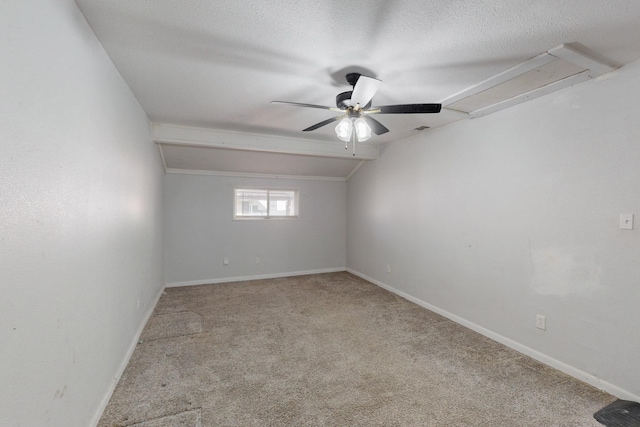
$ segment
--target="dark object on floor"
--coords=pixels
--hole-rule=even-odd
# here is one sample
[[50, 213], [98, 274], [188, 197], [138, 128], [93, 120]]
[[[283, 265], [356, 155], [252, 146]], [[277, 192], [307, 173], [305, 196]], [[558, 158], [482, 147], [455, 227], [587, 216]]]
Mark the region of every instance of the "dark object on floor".
[[617, 400], [595, 413], [594, 418], [599, 422], [608, 427], [640, 427], [640, 404], [636, 402], [621, 400]]

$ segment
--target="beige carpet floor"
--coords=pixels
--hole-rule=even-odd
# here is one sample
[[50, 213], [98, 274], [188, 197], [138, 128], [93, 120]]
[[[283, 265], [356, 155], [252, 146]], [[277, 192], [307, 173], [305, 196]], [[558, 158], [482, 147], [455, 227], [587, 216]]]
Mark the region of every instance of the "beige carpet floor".
[[615, 398], [346, 272], [286, 278], [167, 289], [162, 296], [98, 425], [147, 427], [190, 426], [447, 426], [535, 427], [601, 426], [592, 415]]

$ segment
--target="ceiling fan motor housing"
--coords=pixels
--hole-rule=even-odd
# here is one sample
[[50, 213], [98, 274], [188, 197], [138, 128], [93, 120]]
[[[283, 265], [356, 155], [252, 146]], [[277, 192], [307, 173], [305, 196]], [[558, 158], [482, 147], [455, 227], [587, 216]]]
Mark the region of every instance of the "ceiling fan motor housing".
[[347, 91], [341, 93], [336, 96], [336, 106], [342, 110], [346, 109], [350, 106], [349, 105], [346, 101], [350, 101], [352, 94], [353, 91]]
[[[349, 91], [338, 94], [336, 97], [336, 106], [341, 109], [345, 110], [352, 106], [350, 102], [347, 102], [351, 99], [353, 91]], [[348, 83], [354, 88], [356, 84], [361, 75], [360, 73], [354, 73], [349, 73], [345, 76]], [[361, 106], [361, 108], [366, 109], [371, 106], [371, 101], [369, 101], [366, 106]]]
[[[341, 93], [336, 96], [336, 106], [341, 109], [344, 110], [348, 109], [352, 105], [347, 101], [350, 101], [352, 96], [353, 91], [347, 91]], [[371, 105], [372, 101], [369, 101], [366, 106], [361, 106], [362, 109], [368, 109]]]

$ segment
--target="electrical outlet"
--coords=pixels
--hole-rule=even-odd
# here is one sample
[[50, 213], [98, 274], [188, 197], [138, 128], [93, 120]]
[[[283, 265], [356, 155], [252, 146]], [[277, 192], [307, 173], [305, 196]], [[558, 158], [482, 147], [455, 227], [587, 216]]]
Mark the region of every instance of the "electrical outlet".
[[391, 272], [391, 267], [392, 266], [388, 265], [386, 267], [386, 272], [389, 273]]
[[255, 259], [255, 263], [258, 265], [261, 264], [261, 260], [260, 257], [256, 257]]
[[229, 259], [228, 257], [224, 257], [223, 260], [223, 265], [228, 265], [229, 263]]
[[538, 314], [537, 316], [536, 314], [536, 326], [537, 328], [542, 330], [546, 330], [546, 316]]

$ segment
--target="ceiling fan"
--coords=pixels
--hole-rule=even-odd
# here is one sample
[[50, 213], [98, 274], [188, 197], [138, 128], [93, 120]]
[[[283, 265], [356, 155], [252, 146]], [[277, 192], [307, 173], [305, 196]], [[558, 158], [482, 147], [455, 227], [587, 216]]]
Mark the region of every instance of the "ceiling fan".
[[347, 142], [353, 137], [354, 144], [356, 136], [360, 142], [370, 139], [372, 131], [377, 135], [381, 135], [390, 131], [383, 124], [371, 117], [372, 114], [408, 114], [439, 113], [442, 105], [438, 103], [422, 104], [403, 104], [371, 107], [372, 99], [381, 84], [381, 80], [356, 73], [348, 73], [345, 78], [349, 84], [353, 86], [353, 90], [341, 93], [336, 96], [336, 107], [332, 107], [310, 104], [282, 101], [272, 101], [271, 104], [283, 104], [301, 107], [323, 109], [341, 113], [340, 115], [323, 121], [302, 130], [306, 131], [312, 131], [329, 124], [341, 120], [336, 127], [336, 133], [339, 139]]

